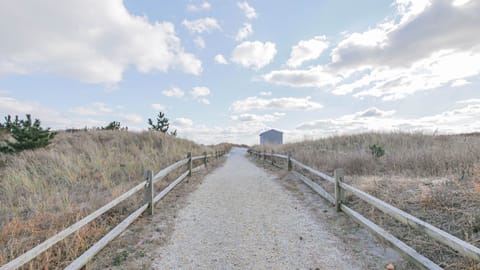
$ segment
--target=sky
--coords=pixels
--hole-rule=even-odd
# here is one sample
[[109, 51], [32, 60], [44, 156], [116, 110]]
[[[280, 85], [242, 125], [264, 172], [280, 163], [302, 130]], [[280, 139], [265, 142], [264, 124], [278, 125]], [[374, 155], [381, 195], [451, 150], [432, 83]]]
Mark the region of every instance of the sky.
[[480, 131], [480, 1], [469, 0], [297, 0], [202, 1], [184, 0], [55, 0], [0, 0], [0, 116], [29, 114], [41, 120], [43, 126], [58, 130], [62, 129], [104, 126], [115, 120], [134, 131], [147, 130], [147, 118], [154, 119], [159, 111], [165, 112], [178, 136], [205, 144], [225, 142], [255, 144], [259, 142], [258, 134], [271, 128], [283, 131], [285, 143], [330, 136], [371, 131], [397, 131], [445, 134]]

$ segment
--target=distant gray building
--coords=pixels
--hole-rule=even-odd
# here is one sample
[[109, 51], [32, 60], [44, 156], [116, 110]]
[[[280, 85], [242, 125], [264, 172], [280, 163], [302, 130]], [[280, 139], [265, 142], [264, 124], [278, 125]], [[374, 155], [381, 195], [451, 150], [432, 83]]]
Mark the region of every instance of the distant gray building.
[[261, 145], [268, 144], [283, 144], [283, 132], [273, 129], [263, 132], [259, 135], [260, 137], [260, 143]]

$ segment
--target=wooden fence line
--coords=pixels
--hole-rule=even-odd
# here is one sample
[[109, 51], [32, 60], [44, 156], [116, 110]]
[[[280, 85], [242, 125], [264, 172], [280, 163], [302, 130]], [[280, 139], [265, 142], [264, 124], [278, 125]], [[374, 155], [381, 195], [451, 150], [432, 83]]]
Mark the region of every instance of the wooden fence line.
[[206, 163], [200, 165], [195, 168], [190, 168], [153, 198], [153, 185], [171, 172], [193, 161], [202, 159], [206, 162], [208, 157], [213, 157], [217, 158], [224, 155], [225, 151], [220, 151], [215, 154], [206, 154], [199, 156], [192, 157], [189, 152], [188, 158], [176, 162], [159, 171], [155, 176], [150, 175], [150, 179], [144, 179], [147, 180], [137, 185], [97, 210], [33, 248], [11, 261], [0, 267], [0, 270], [5, 270], [16, 269], [32, 260], [57, 243], [80, 229], [85, 225], [102, 215], [141, 190], [145, 190], [145, 197], [147, 197], [147, 192], [146, 187], [149, 187], [152, 199], [144, 204], [125, 219], [69, 265], [66, 269], [79, 269], [85, 266], [97, 253], [122, 232], [147, 209], [150, 207], [153, 213], [154, 204], [161, 199], [185, 178], [193, 172], [206, 168]]
[[448, 233], [401, 210], [379, 199], [343, 182], [343, 170], [339, 169], [335, 170], [335, 178], [318, 171], [294, 159], [290, 155], [270, 154], [249, 150], [248, 152], [255, 157], [264, 159], [268, 156], [271, 158], [279, 158], [287, 160], [287, 170], [292, 171], [292, 163], [314, 175], [319, 177], [335, 185], [335, 196], [332, 196], [321, 187], [306, 176], [296, 171], [292, 173], [328, 201], [336, 206], [338, 211], [342, 211], [360, 224], [365, 227], [378, 237], [388, 245], [396, 250], [408, 260], [423, 269], [443, 269], [423, 256], [407, 245], [384, 230], [380, 227], [357, 212], [347, 207], [344, 203], [344, 192], [348, 191], [362, 200], [372, 205], [384, 213], [409, 226], [419, 231], [428, 235], [439, 242], [455, 250], [464, 256], [480, 262], [480, 250], [479, 248]]
[[417, 252], [412, 248], [383, 229], [363, 216], [357, 212], [347, 207], [346, 205], [342, 204], [341, 207], [342, 212], [354, 219], [357, 222], [365, 227], [371, 232], [382, 240], [382, 242], [386, 244], [401, 254], [414, 264], [421, 269], [439, 270], [443, 269], [427, 258]]

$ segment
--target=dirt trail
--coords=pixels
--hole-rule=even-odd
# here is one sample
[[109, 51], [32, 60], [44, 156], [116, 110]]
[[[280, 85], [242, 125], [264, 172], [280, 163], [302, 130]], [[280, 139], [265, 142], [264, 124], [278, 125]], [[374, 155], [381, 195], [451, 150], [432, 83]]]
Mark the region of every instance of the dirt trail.
[[[331, 225], [313, 217], [311, 211], [279, 184], [276, 177], [257, 167], [244, 156], [243, 150], [236, 149], [222, 167], [207, 175], [203, 182], [188, 198], [188, 206], [180, 210], [176, 218], [175, 229], [168, 243], [155, 251], [157, 255], [152, 264], [152, 269], [366, 269], [372, 266], [371, 258], [352, 255], [351, 247], [325, 227]], [[377, 265], [378, 269], [384, 267]]]
[[232, 151], [224, 164], [217, 168], [209, 168], [208, 175], [202, 172], [184, 181], [156, 205], [154, 216], [144, 216], [111, 243], [94, 259], [89, 268], [94, 269], [347, 269], [384, 269], [387, 263], [394, 262], [397, 270], [414, 269], [399, 258], [398, 254], [382, 246], [368, 233], [343, 214], [339, 214], [317, 194], [296, 178], [284, 170], [269, 171], [257, 166], [245, 156], [245, 150], [236, 148]]

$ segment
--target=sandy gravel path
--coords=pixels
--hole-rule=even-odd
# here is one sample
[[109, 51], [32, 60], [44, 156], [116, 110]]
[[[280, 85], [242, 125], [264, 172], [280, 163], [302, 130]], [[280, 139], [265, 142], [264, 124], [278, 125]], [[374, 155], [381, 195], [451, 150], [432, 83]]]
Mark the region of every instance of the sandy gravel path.
[[179, 211], [175, 224], [175, 229], [168, 243], [155, 250], [158, 256], [151, 265], [155, 269], [363, 269], [363, 264], [349, 254], [347, 245], [326, 229], [327, 224], [313, 218], [305, 206], [297, 200], [277, 183], [274, 176], [257, 167], [246, 158], [241, 150], [233, 152], [224, 165], [207, 175], [203, 183], [188, 197], [189, 205]]

